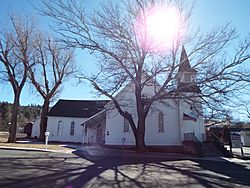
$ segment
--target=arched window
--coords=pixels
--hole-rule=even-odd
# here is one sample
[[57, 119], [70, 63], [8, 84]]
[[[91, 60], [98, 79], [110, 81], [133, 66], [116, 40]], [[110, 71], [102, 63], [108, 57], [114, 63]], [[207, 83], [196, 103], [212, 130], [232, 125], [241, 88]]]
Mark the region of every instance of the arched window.
[[75, 123], [74, 121], [71, 122], [70, 131], [70, 135], [73, 136], [74, 135], [74, 131]]
[[125, 117], [124, 119], [124, 131], [122, 132], [129, 132], [129, 122]]
[[59, 136], [63, 135], [63, 124], [61, 120], [58, 122], [57, 135], [61, 135]]
[[159, 112], [158, 117], [158, 132], [164, 132], [164, 114], [161, 112]]

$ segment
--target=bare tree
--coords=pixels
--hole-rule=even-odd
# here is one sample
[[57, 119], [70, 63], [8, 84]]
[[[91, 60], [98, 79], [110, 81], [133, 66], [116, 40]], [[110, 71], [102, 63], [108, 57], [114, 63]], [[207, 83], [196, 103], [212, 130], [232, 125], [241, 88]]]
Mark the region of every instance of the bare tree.
[[245, 116], [246, 118], [250, 118], [250, 110], [249, 103], [250, 101], [248, 100], [244, 100], [246, 101], [241, 101], [241, 103], [237, 103], [237, 105], [238, 105], [241, 107], [240, 111], [241, 109], [241, 114]]
[[246, 106], [245, 106], [247, 114], [247, 117], [250, 118], [250, 111], [248, 107]]
[[2, 69], [1, 74], [3, 80], [11, 84], [14, 95], [14, 100], [12, 109], [12, 113], [10, 131], [8, 142], [15, 142], [16, 138], [17, 117], [20, 104], [20, 96], [27, 79], [30, 58], [31, 58], [33, 42], [33, 36], [35, 27], [34, 22], [24, 18], [25, 17], [19, 17], [16, 15], [12, 15], [8, 18], [10, 18], [10, 24], [6, 28], [1, 30], [0, 47], [0, 61]]
[[[112, 100], [115, 107], [121, 115], [129, 121], [135, 137], [138, 152], [145, 150], [145, 120], [153, 104], [157, 101], [165, 99], [177, 100], [181, 99], [194, 102], [198, 96], [201, 100], [201, 105], [207, 108], [206, 113], [213, 113], [230, 100], [230, 94], [241, 89], [246, 81], [249, 81], [249, 71], [245, 65], [250, 56], [249, 51], [250, 44], [249, 39], [244, 40], [240, 42], [235, 29], [228, 24], [220, 27], [214, 27], [209, 33], [203, 33], [198, 30], [192, 30], [191, 23], [192, 7], [182, 1], [142, 0], [110, 1], [102, 3], [98, 10], [94, 10], [90, 13], [86, 12], [84, 3], [73, 0], [64, 1], [60, 0], [55, 0], [51, 1], [43, 1], [43, 9], [39, 11], [44, 14], [51, 17], [55, 22], [54, 28], [57, 33], [61, 35], [61, 41], [71, 47], [87, 49], [98, 57], [99, 61], [99, 72], [93, 75], [85, 75], [84, 78], [88, 80], [98, 92]], [[175, 37], [170, 46], [164, 53], [157, 51], [158, 44], [152, 43], [149, 34], [145, 28], [147, 18], [150, 10], [158, 6], [176, 7], [181, 18], [181, 23], [178, 27]], [[123, 107], [123, 103], [115, 95], [129, 82], [134, 91], [135, 103], [135, 110], [137, 119], [133, 118], [133, 112]], [[180, 79], [178, 72], [179, 65], [188, 61], [189, 58], [193, 68], [187, 67], [190, 70], [195, 69], [196, 78], [195, 83], [182, 85], [175, 81]], [[191, 95], [187, 95], [181, 91], [198, 86], [200, 92], [195, 92]], [[144, 89], [149, 85], [154, 86], [155, 90], [153, 94], [148, 95], [144, 93]], [[236, 45], [238, 40], [238, 45], [234, 49], [234, 54], [230, 55], [227, 51], [231, 44]], [[181, 49], [183, 44], [189, 51], [188, 55], [183, 47], [182, 53], [183, 55], [180, 59]], [[173, 27], [169, 24], [169, 28]]]
[[34, 48], [34, 55], [32, 61], [32, 66], [29, 70], [29, 77], [33, 85], [37, 91], [43, 99], [43, 103], [41, 112], [40, 131], [39, 140], [44, 141], [45, 137], [44, 134], [47, 128], [47, 114], [49, 110], [49, 105], [51, 101], [59, 91], [60, 87], [65, 79], [72, 75], [76, 71], [73, 60], [74, 60], [74, 55], [72, 50], [68, 48], [63, 47], [59, 43], [54, 41], [52, 37], [45, 37], [40, 34], [37, 36]]

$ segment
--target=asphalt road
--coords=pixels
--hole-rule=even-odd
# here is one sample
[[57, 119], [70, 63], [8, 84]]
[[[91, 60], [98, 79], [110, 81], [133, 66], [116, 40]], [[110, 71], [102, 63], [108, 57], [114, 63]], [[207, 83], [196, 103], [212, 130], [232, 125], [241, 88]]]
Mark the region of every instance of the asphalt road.
[[0, 149], [0, 188], [8, 187], [19, 188], [39, 187], [50, 188], [58, 187], [67, 188], [90, 187], [151, 187], [213, 187], [250, 187], [250, 163], [241, 163], [237, 164], [226, 161], [218, 162], [219, 161], [173, 159], [147, 157], [142, 155], [134, 156], [93, 156], [86, 153], [65, 154], [59, 153], [10, 150]]

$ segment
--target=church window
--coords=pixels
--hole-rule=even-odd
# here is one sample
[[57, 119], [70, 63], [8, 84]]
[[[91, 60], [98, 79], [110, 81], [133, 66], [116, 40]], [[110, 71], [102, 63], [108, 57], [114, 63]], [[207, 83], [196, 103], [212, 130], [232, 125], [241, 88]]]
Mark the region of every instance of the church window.
[[57, 132], [57, 136], [58, 134], [59, 136], [63, 135], [63, 124], [61, 120], [58, 122]]
[[70, 131], [70, 135], [73, 136], [74, 134], [75, 122], [73, 121], [71, 122]]
[[161, 112], [159, 112], [158, 115], [158, 132], [164, 132], [164, 114]]
[[125, 117], [124, 119], [124, 131], [122, 132], [129, 132], [129, 122]]

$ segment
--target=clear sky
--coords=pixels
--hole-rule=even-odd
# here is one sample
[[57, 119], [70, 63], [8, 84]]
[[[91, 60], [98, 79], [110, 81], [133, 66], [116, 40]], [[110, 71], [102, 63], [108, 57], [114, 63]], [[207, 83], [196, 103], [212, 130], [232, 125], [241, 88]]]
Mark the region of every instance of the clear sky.
[[[240, 35], [245, 36], [250, 32], [249, 17], [250, 19], [250, 0], [197, 0], [196, 4], [194, 8], [193, 21], [196, 25], [199, 25], [201, 29], [205, 31], [210, 28], [217, 25], [222, 25], [227, 22], [231, 22], [237, 29]], [[88, 83], [78, 85], [76, 80], [71, 80], [63, 84], [63, 88], [58, 98], [69, 99], [96, 99], [96, 95], [92, 93], [93, 91]], [[29, 1], [35, 4], [39, 3], [39, 0], [0, 0], [0, 28], [5, 19], [9, 12], [14, 11], [18, 13], [35, 13], [34, 8], [30, 5]], [[21, 105], [34, 104], [41, 104], [42, 100], [36, 95], [34, 90], [33, 90], [27, 85], [21, 96]], [[93, 66], [94, 58], [90, 57], [92, 56], [82, 51], [77, 51], [76, 55], [76, 59], [77, 63], [85, 69], [85, 71], [89, 70]], [[13, 97], [12, 90], [10, 85], [4, 84], [0, 84], [0, 101], [4, 101], [13, 102]], [[49, 22], [47, 19], [39, 17], [39, 22], [42, 28], [48, 28], [47, 26]], [[97, 5], [98, 0], [89, 0], [89, 6], [93, 7]]]

